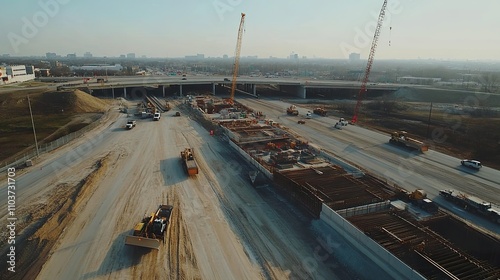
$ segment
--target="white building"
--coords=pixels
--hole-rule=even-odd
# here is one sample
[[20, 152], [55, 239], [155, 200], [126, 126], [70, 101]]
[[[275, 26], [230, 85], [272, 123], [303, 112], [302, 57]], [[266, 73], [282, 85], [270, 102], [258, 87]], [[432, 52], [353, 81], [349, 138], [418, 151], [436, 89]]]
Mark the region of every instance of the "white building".
[[27, 81], [35, 79], [34, 68], [33, 66], [17, 65], [0, 67], [0, 84], [7, 84]]

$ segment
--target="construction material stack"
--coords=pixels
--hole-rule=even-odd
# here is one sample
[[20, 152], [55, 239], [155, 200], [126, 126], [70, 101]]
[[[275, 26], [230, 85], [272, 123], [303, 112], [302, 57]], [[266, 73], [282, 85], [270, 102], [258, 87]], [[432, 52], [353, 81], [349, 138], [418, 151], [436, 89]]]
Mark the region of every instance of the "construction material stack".
[[197, 164], [194, 157], [193, 149], [191, 148], [185, 148], [185, 150], [181, 152], [181, 158], [183, 166], [185, 170], [188, 175], [194, 175], [198, 174], [198, 169]]
[[157, 211], [149, 216], [144, 217], [141, 222], [137, 224], [134, 228], [133, 234], [126, 236], [125, 240], [125, 244], [130, 245], [154, 249], [159, 249], [161, 243], [165, 243], [165, 234], [169, 224], [170, 218], [172, 212], [173, 206], [169, 205], [159, 205]]
[[407, 136], [407, 132], [403, 131], [397, 131], [392, 133], [391, 134], [391, 138], [389, 141], [390, 143], [401, 146], [406, 146], [406, 147], [418, 150], [422, 152], [428, 151], [429, 147], [429, 146], [422, 142]]

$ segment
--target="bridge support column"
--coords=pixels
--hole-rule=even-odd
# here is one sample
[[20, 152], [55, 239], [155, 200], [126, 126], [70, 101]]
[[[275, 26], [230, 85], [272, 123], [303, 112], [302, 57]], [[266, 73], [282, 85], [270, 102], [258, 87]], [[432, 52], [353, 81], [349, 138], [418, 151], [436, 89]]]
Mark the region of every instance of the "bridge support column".
[[124, 89], [124, 93], [123, 93], [125, 100], [127, 97], [127, 91], [125, 86]]
[[111, 88], [112, 94], [112, 98], [115, 99], [114, 92], [114, 88], [113, 87]]
[[306, 90], [305, 86], [301, 85], [299, 87], [298, 85], [297, 91], [297, 95], [301, 98], [306, 99]]
[[212, 83], [212, 93], [215, 97], [216, 93], [216, 84], [214, 83]]
[[255, 96], [257, 96], [256, 88], [256, 84], [252, 84], [252, 94]]
[[180, 97], [184, 96], [183, 95], [182, 83], [181, 85], [180, 83], [180, 90], [179, 88], [180, 93]]

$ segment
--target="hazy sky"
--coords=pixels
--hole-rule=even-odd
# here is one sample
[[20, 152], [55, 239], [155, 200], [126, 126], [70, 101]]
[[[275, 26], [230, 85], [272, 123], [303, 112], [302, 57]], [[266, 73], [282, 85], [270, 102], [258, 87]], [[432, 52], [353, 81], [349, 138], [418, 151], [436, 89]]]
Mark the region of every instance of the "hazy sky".
[[[376, 22], [383, 0], [318, 0], [310, 1], [288, 0], [248, 0], [147, 0], [143, 1], [117, 0], [43, 0], [37, 1], [25, 0], [2, 2], [2, 22], [4, 28], [0, 29], [0, 54], [23, 55], [44, 55], [49, 51], [64, 56], [69, 53], [75, 53], [79, 56], [88, 51], [95, 56], [117, 56], [121, 54], [134, 53], [138, 56], [159, 57], [179, 57], [201, 53], [210, 56], [234, 55], [238, 28], [242, 12], [246, 13], [241, 56], [256, 55], [260, 58], [275, 57], [286, 57], [293, 52], [301, 56], [324, 58], [346, 58], [350, 52], [359, 52], [364, 60], [368, 55]], [[500, 0], [460, 0], [388, 0], [388, 7], [377, 50], [376, 57], [382, 59], [413, 59], [417, 58], [454, 59], [491, 59], [500, 60]]]

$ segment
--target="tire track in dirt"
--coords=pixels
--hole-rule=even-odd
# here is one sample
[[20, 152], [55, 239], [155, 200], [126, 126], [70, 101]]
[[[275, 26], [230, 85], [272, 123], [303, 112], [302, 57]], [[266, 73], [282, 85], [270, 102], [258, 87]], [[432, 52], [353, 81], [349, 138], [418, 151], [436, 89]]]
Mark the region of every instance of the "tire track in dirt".
[[38, 218], [40, 220], [32, 224], [31, 228], [18, 237], [16, 247], [24, 249], [18, 252], [16, 266], [16, 274], [4, 274], [6, 278], [1, 279], [35, 279], [45, 262], [50, 256], [53, 248], [64, 234], [65, 228], [72, 223], [79, 208], [85, 205], [93, 192], [101, 176], [107, 169], [108, 154], [95, 162], [90, 173], [74, 186], [66, 183], [60, 183], [45, 204], [36, 204], [36, 207], [29, 207], [27, 215], [34, 219]]

